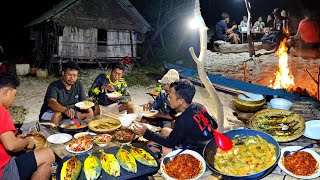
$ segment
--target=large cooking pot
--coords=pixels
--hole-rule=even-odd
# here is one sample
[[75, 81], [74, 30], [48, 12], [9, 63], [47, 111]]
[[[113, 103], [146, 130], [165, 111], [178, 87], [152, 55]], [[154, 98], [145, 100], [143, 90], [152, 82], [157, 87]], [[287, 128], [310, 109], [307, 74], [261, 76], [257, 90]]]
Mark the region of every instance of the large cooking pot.
[[86, 121], [82, 120], [77, 120], [81, 125], [81, 127], [70, 128], [70, 126], [75, 126], [75, 124], [73, 120], [69, 119], [65, 119], [61, 121], [60, 121], [58, 125], [55, 124], [50, 122], [39, 122], [36, 124], [42, 125], [46, 127], [50, 127], [51, 128], [56, 129], [60, 132], [62, 133], [75, 134], [77, 133], [86, 131], [88, 128], [88, 123]]
[[272, 172], [277, 165], [277, 163], [280, 157], [280, 149], [279, 145], [275, 139], [271, 136], [267, 134], [260, 131], [248, 129], [238, 129], [236, 130], [232, 130], [225, 133], [224, 134], [228, 136], [230, 139], [234, 139], [234, 136], [239, 135], [240, 138], [244, 136], [255, 136], [259, 135], [259, 136], [275, 146], [276, 148], [276, 157], [277, 159], [273, 165], [267, 169], [264, 170], [255, 174], [248, 175], [244, 176], [237, 176], [224, 174], [220, 172], [216, 169], [214, 167], [214, 159], [217, 149], [218, 148], [214, 139], [211, 140], [205, 147], [203, 152], [203, 156], [206, 162], [206, 163], [211, 170], [221, 175], [222, 175], [223, 179], [258, 179], [262, 178], [268, 174]]

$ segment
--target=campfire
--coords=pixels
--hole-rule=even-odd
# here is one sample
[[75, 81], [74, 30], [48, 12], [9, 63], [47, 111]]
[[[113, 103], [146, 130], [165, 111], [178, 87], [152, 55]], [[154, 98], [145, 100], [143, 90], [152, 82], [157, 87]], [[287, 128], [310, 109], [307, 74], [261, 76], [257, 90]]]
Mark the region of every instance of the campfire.
[[293, 87], [294, 85], [294, 78], [292, 74], [291, 75], [288, 66], [288, 55], [287, 53], [288, 49], [286, 46], [286, 39], [285, 39], [280, 43], [279, 47], [276, 52], [279, 58], [279, 68], [277, 72], [275, 74], [275, 79], [270, 81], [269, 87], [276, 89], [288, 89]]

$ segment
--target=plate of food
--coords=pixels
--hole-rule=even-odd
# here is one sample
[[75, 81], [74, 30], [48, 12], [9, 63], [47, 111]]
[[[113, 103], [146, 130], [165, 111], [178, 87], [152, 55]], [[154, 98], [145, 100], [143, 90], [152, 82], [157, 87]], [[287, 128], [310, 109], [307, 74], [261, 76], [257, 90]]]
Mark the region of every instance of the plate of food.
[[116, 92], [111, 92], [113, 93], [106, 93], [107, 96], [111, 98], [116, 98], [121, 97], [121, 94]]
[[112, 137], [110, 134], [100, 134], [94, 137], [94, 141], [98, 146], [103, 147], [107, 146], [110, 141], [111, 143]]
[[38, 148], [46, 147], [47, 145], [47, 140], [44, 135], [43, 135], [39, 133], [30, 133], [25, 136], [27, 137], [32, 137], [34, 139], [35, 143], [35, 149], [40, 149]]
[[75, 106], [81, 109], [88, 109], [94, 106], [94, 103], [90, 101], [81, 101], [83, 102], [79, 102], [75, 104]]
[[291, 176], [295, 177], [299, 179], [312, 179], [316, 178], [320, 176], [320, 155], [311, 149], [304, 149], [284, 158], [283, 153], [286, 151], [294, 151], [299, 149], [303, 147], [299, 146], [288, 146], [282, 149], [281, 150], [281, 155], [278, 164], [281, 169]]
[[149, 124], [143, 123], [135, 123], [131, 124], [129, 128], [132, 130], [133, 130], [133, 126], [141, 124], [145, 125], [148, 129], [154, 132], [159, 132], [161, 129], [161, 127], [154, 126]]
[[[164, 166], [163, 160], [161, 161], [160, 170], [165, 179], [169, 180], [182, 179], [188, 179], [193, 180], [197, 179], [202, 176], [206, 169], [206, 164], [204, 158], [198, 153], [194, 151], [190, 150], [186, 150], [180, 154], [173, 159], [172, 161], [165, 165]], [[178, 149], [167, 154], [165, 157], [169, 157], [175, 155], [181, 151], [181, 149]], [[181, 173], [176, 173], [179, 172]]]
[[51, 135], [47, 138], [48, 143], [49, 142], [55, 144], [62, 144], [67, 142], [71, 140], [72, 138], [73, 137], [69, 134], [65, 133], [59, 133]]
[[290, 111], [278, 109], [265, 109], [260, 111], [259, 111], [253, 115], [251, 119], [250, 124], [253, 129], [261, 131], [269, 134], [278, 142], [286, 142], [294, 140], [302, 136], [305, 130], [305, 121], [301, 116]]
[[93, 138], [98, 134], [91, 132], [79, 132], [81, 133], [76, 133], [73, 137], [76, 139], [89, 140], [93, 140]]
[[81, 153], [89, 151], [93, 146], [93, 143], [92, 145], [91, 141], [79, 139], [75, 139], [71, 141], [70, 141], [66, 147], [66, 150], [72, 153]]
[[142, 116], [147, 117], [151, 117], [159, 113], [159, 111], [157, 110], [150, 110], [148, 111], [143, 111], [141, 114]]
[[132, 130], [128, 129], [122, 129], [115, 131], [113, 135], [113, 138], [119, 142], [122, 143], [126, 143], [130, 142], [135, 138], [135, 134]]
[[310, 120], [305, 123], [306, 125], [305, 131], [303, 135], [308, 138], [318, 140], [320, 140], [320, 120]]
[[108, 117], [100, 116], [95, 120], [91, 121], [88, 126], [91, 131], [98, 133], [109, 133], [114, 131], [121, 127], [121, 124], [119, 120], [117, 119], [110, 118]]

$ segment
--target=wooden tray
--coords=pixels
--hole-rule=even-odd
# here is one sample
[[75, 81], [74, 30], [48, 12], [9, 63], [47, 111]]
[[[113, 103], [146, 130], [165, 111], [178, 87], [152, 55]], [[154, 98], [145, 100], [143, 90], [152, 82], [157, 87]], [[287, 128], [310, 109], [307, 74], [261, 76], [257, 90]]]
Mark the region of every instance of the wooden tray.
[[[288, 142], [297, 139], [303, 135], [305, 128], [305, 120], [299, 115], [293, 112], [285, 110], [277, 109], [265, 109], [258, 112], [251, 118], [250, 122], [250, 126], [254, 129], [270, 134], [276, 141], [281, 142]], [[268, 121], [261, 118], [264, 117], [268, 119], [275, 116], [280, 116], [279, 118], [275, 118], [274, 122], [270, 125], [270, 124], [265, 123]], [[282, 135], [277, 134], [273, 131], [276, 127], [278, 130], [278, 132], [282, 132], [289, 133], [288, 135]], [[288, 124], [290, 125], [288, 130], [281, 131], [281, 127], [282, 127], [287, 124]], [[267, 124], [268, 126], [269, 125], [270, 129], [266, 129]]]

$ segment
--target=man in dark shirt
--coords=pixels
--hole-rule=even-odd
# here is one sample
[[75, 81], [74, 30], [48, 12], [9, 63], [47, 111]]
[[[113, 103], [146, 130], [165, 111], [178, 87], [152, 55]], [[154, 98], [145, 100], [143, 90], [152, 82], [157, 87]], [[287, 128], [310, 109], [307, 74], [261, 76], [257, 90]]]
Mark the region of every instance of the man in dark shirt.
[[282, 40], [283, 40], [284, 36], [283, 28], [284, 28], [283, 24], [283, 20], [281, 16], [281, 13], [279, 8], [277, 8], [273, 10], [274, 20], [273, 27], [268, 31], [271, 33], [264, 35], [266, 36], [262, 37], [260, 41], [264, 44], [270, 45], [272, 48], [276, 49], [279, 45]]
[[75, 62], [69, 62], [63, 65], [62, 78], [53, 82], [49, 85], [45, 96], [43, 105], [42, 105], [39, 117], [41, 121], [50, 121], [57, 124], [63, 119], [68, 118], [89, 119], [93, 118], [93, 112], [91, 108], [86, 110], [76, 111], [75, 104], [82, 101], [86, 100], [86, 96], [83, 87], [82, 83], [78, 79], [78, 72], [80, 68]]
[[229, 29], [227, 25], [229, 23], [230, 19], [229, 20], [230, 16], [226, 13], [225, 12], [221, 14], [221, 19], [216, 25], [215, 34], [216, 40], [229, 41], [232, 43], [237, 44], [238, 44], [240, 40], [238, 36], [234, 31], [237, 29], [237, 25], [232, 25], [231, 29], [230, 27]]
[[[175, 148], [178, 147], [187, 147], [200, 153], [201, 153], [207, 142], [213, 138], [212, 128], [216, 129], [218, 126], [215, 120], [209, 115], [204, 106], [200, 104], [191, 102], [195, 94], [195, 87], [189, 80], [183, 79], [170, 84], [170, 87], [168, 99], [171, 107], [182, 113], [177, 118], [173, 129], [169, 128], [163, 128], [160, 133], [160, 135], [153, 132], [147, 129], [146, 125], [134, 126], [134, 132], [140, 135], [149, 140], [148, 144], [159, 144], [162, 146], [163, 154], [164, 156]], [[156, 152], [156, 149], [150, 149]]]

